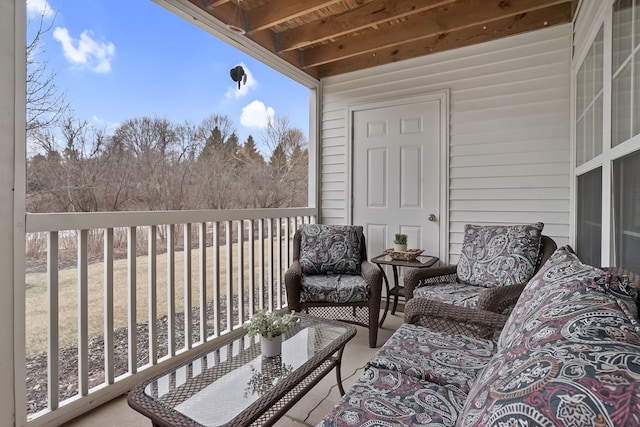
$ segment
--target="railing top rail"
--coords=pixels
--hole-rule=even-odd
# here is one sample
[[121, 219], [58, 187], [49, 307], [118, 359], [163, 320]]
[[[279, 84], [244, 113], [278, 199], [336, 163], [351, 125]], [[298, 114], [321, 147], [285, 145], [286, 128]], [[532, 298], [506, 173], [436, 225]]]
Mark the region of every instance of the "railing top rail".
[[279, 208], [277, 209], [245, 209], [223, 210], [183, 210], [161, 211], [132, 211], [110, 212], [68, 213], [27, 213], [25, 217], [26, 232], [42, 232], [107, 228], [192, 223], [219, 221], [264, 219], [303, 216], [318, 216], [318, 208]]

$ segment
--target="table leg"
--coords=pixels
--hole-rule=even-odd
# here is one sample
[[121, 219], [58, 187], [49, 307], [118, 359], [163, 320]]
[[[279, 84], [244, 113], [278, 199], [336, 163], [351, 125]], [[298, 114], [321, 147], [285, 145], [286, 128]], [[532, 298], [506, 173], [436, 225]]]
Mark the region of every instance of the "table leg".
[[391, 313], [393, 315], [395, 315], [398, 303], [399, 296], [399, 292], [398, 275], [398, 269], [396, 265], [391, 266], [393, 267], [394, 283], [395, 285], [393, 289], [394, 300], [393, 307]]
[[387, 294], [385, 307], [383, 315], [379, 323], [379, 327], [382, 327], [387, 315], [389, 308], [390, 289], [388, 279], [386, 275], [385, 271], [381, 264], [376, 264], [381, 271], [382, 272], [386, 290], [386, 296]]
[[344, 348], [343, 346], [339, 351], [337, 356], [335, 369], [336, 371], [336, 377], [337, 383], [340, 393], [341, 396], [344, 396], [345, 392], [344, 388], [343, 387], [341, 375], [341, 361]]

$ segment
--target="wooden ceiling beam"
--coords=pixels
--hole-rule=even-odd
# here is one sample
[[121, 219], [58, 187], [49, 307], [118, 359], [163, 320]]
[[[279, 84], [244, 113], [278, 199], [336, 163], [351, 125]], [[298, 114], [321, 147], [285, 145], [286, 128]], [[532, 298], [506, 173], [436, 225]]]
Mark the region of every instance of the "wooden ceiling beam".
[[203, 0], [203, 5], [205, 10], [212, 10], [215, 8], [232, 0]]
[[256, 8], [249, 10], [249, 23], [248, 27], [250, 31], [255, 32], [264, 30], [322, 9], [338, 3], [343, 0], [271, 0]]
[[367, 31], [351, 37], [344, 37], [335, 42], [310, 48], [303, 51], [303, 62], [305, 67], [314, 67], [380, 49], [388, 48], [450, 32], [487, 23], [556, 5], [565, 3], [569, 4], [571, 0], [469, 0], [471, 1], [454, 3], [424, 14], [414, 16], [403, 23], [374, 31]]
[[321, 78], [355, 71], [448, 50], [459, 48], [493, 40], [504, 37], [536, 30], [560, 24], [571, 22], [574, 5], [570, 2], [552, 6], [546, 9], [541, 9], [508, 17], [485, 24], [476, 25], [453, 31], [433, 35], [425, 39], [415, 41], [398, 46], [385, 48], [339, 61], [326, 64], [314, 69]]
[[279, 33], [279, 51], [286, 51], [300, 48], [366, 28], [378, 25], [397, 19], [455, 2], [457, 0], [398, 0], [391, 2], [387, 0], [374, 0], [357, 9], [336, 16], [332, 16]]
[[[223, 23], [232, 23], [236, 17], [238, 8], [237, 4], [231, 0], [211, 10], [206, 10], [209, 14]], [[275, 34], [270, 31], [263, 31], [243, 36], [233, 35], [242, 42], [242, 37], [247, 37], [262, 47], [269, 51], [274, 52], [274, 43]], [[301, 57], [298, 51], [292, 51], [277, 55], [282, 59], [299, 69], [302, 69]], [[303, 70], [310, 76], [314, 78], [318, 77], [315, 70]], [[188, 0], [197, 5], [201, 0]]]

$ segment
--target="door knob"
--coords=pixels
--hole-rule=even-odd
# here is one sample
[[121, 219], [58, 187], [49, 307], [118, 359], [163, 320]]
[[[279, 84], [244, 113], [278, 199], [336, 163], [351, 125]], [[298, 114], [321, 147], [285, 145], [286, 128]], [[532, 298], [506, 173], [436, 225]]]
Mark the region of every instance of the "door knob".
[[437, 218], [435, 214], [429, 214], [427, 218], [429, 222], [435, 222]]

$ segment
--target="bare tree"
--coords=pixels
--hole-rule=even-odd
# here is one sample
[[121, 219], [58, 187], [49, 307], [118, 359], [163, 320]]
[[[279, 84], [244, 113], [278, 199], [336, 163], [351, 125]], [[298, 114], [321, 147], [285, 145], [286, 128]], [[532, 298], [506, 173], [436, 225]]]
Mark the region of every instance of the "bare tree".
[[35, 28], [33, 36], [26, 46], [26, 61], [27, 65], [26, 86], [26, 113], [27, 119], [26, 126], [27, 136], [30, 140], [34, 133], [48, 128], [68, 111], [69, 105], [66, 100], [66, 94], [58, 88], [55, 81], [58, 74], [51, 70], [47, 61], [43, 59], [44, 47], [43, 37], [52, 29], [55, 19], [48, 19], [43, 11], [36, 22], [30, 23], [30, 27]]
[[262, 138], [264, 144], [270, 152], [269, 162], [271, 187], [269, 197], [261, 197], [270, 201], [276, 206], [261, 206], [264, 207], [280, 207], [305, 206], [307, 202], [307, 176], [308, 164], [307, 147], [308, 143], [302, 131], [291, 127], [288, 116], [279, 116], [270, 122]]
[[132, 157], [132, 179], [139, 200], [147, 210], [158, 210], [177, 209], [171, 196], [171, 180], [173, 176], [171, 170], [177, 160], [181, 157], [184, 147], [179, 144], [174, 125], [169, 120], [162, 118], [141, 117], [127, 120], [116, 129], [111, 143], [121, 145], [125, 152]]
[[104, 130], [97, 129], [85, 121], [66, 115], [60, 122], [60, 138], [55, 137], [52, 130], [39, 130], [36, 135], [44, 154], [35, 156], [29, 163], [29, 177], [30, 193], [27, 201], [30, 210], [40, 205], [40, 209], [45, 206], [54, 211], [91, 212], [105, 210], [101, 180], [106, 157], [103, 155], [106, 137]]

